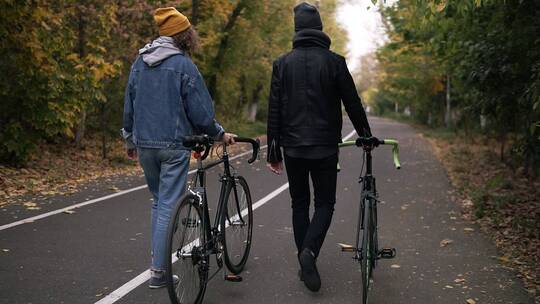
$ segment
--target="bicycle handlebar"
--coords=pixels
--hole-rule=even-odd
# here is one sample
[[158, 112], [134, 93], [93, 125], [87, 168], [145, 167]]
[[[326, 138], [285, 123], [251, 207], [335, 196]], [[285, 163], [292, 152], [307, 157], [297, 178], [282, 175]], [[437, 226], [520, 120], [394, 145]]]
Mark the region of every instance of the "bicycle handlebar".
[[238, 137], [235, 137], [234, 140], [236, 142], [249, 143], [252, 145], [252, 149], [253, 151], [252, 156], [248, 161], [249, 164], [253, 163], [257, 158], [260, 150], [260, 141], [257, 137], [257, 139]]
[[[192, 136], [188, 136], [184, 137], [183, 144], [186, 147], [190, 148], [195, 151], [200, 153], [204, 150], [201, 160], [205, 160], [208, 156], [210, 151], [210, 148], [216, 141], [207, 135], [196, 135]], [[234, 142], [244, 143], [248, 143], [252, 145], [253, 152], [252, 156], [248, 161], [249, 164], [253, 163], [257, 159], [260, 149], [260, 139], [255, 139], [239, 137], [234, 137]]]
[[344, 147], [353, 146], [362, 147], [367, 144], [375, 147], [379, 145], [391, 145], [392, 147], [393, 161], [395, 166], [398, 171], [401, 167], [399, 156], [399, 142], [394, 139], [390, 139], [378, 140], [378, 142], [374, 142], [375, 138], [371, 137], [371, 138], [360, 137], [355, 141], [346, 141], [340, 144], [339, 143], [339, 147]]
[[183, 145], [186, 147], [190, 148], [194, 151], [198, 153], [204, 152], [200, 158], [201, 160], [205, 160], [208, 156], [210, 152], [210, 147], [214, 144], [214, 140], [207, 135], [195, 135], [191, 136], [185, 136], [183, 140]]
[[383, 142], [384, 145], [391, 145], [392, 147], [393, 161], [396, 168], [396, 169], [400, 170], [401, 166], [399, 158], [399, 143], [397, 140], [393, 139], [384, 139]]

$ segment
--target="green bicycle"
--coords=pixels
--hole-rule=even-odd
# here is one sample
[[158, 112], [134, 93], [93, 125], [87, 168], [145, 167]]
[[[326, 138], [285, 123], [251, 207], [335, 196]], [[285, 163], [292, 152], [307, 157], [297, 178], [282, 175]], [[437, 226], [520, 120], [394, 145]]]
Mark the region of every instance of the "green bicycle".
[[[343, 252], [354, 252], [353, 258], [360, 263], [362, 279], [362, 304], [368, 304], [368, 293], [370, 288], [373, 270], [376, 265], [378, 259], [390, 259], [396, 256], [396, 248], [383, 248], [379, 250], [378, 244], [377, 227], [377, 210], [378, 194], [376, 190], [376, 184], [372, 166], [372, 150], [380, 145], [392, 145], [393, 159], [396, 168], [400, 169], [398, 141], [391, 139], [379, 140], [373, 137], [368, 138], [362, 137], [354, 141], [343, 142], [340, 147], [356, 146], [363, 148], [363, 159], [366, 166], [366, 171], [359, 181], [362, 185], [361, 199], [358, 220], [356, 238], [356, 246], [343, 244], [339, 244]], [[362, 165], [362, 173], [364, 165]]]

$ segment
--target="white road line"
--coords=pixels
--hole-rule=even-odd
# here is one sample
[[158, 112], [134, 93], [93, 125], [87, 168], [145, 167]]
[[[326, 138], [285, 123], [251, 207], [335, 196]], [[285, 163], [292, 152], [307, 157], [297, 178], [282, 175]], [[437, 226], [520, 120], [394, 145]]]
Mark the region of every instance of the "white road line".
[[[15, 227], [23, 224], [35, 222], [35, 221], [55, 215], [71, 210], [79, 208], [107, 200], [116, 197], [132, 192], [147, 188], [147, 185], [143, 185], [136, 187], [105, 196], [87, 201], [79, 203], [63, 208], [55, 210], [35, 216], [27, 218], [7, 224], [0, 226], [0, 231]], [[249, 154], [251, 154], [251, 151], [247, 151], [230, 158], [230, 162], [231, 161]], [[192, 174], [196, 172], [196, 170], [192, 170], [187, 173]], [[266, 145], [259, 148], [262, 150], [268, 147]]]
[[[150, 271], [151, 270], [147, 269], [136, 277], [130, 281], [126, 283], [111, 293], [94, 304], [110, 304], [114, 303], [122, 298], [136, 288], [146, 282], [150, 279]], [[286, 183], [281, 186], [270, 193], [263, 198], [253, 204], [252, 209], [255, 210], [267, 203], [272, 199], [277, 196], [284, 191], [289, 188], [289, 183]], [[353, 131], [343, 138], [343, 141], [347, 140], [353, 136], [357, 132]], [[177, 260], [175, 255], [173, 255], [173, 264]]]

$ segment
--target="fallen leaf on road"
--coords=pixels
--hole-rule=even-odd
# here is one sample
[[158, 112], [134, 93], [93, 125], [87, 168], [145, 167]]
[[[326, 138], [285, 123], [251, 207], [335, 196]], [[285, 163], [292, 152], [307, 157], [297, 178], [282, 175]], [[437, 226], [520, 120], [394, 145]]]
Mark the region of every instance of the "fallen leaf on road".
[[26, 208], [35, 207], [38, 205], [36, 203], [32, 202], [27, 202], [23, 203], [23, 206], [28, 207]]
[[55, 195], [57, 192], [53, 191], [43, 191], [39, 193], [42, 195], [47, 196]]
[[449, 239], [443, 239], [440, 243], [440, 247], [446, 247], [448, 245], [453, 243], [453, 240]]
[[451, 289], [455, 288], [454, 287], [450, 285], [446, 285], [445, 288]]
[[115, 192], [119, 192], [121, 190], [119, 188], [113, 185], [114, 186], [109, 187], [109, 190], [111, 190]]
[[476, 304], [476, 301], [472, 299], [468, 299], [466, 302], [469, 304]]
[[62, 213], [68, 214], [72, 214], [77, 213], [73, 210], [66, 210]]
[[465, 279], [455, 279], [454, 282], [457, 283], [461, 283], [465, 281]]
[[509, 258], [505, 256], [500, 256], [502, 257], [498, 257], [499, 260], [503, 262], [508, 263], [510, 262], [510, 258]]
[[463, 206], [468, 207], [474, 206], [473, 205], [473, 204], [472, 200], [468, 199], [464, 199], [462, 202]]
[[7, 253], [8, 252], [11, 250], [7, 249], [2, 249], [2, 251]]
[[401, 266], [397, 264], [393, 264], [392, 266], [391, 264], [391, 268], [397, 269], [401, 267]]
[[476, 231], [472, 228], [467, 228], [469, 227], [462, 229], [466, 232], [471, 232]]

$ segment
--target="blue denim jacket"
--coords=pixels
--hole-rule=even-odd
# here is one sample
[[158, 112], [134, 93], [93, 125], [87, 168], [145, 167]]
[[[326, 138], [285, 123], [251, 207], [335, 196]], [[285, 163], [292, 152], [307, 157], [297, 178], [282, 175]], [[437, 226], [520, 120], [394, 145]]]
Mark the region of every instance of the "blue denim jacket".
[[133, 143], [136, 147], [149, 148], [187, 149], [181, 144], [184, 136], [203, 133], [217, 138], [225, 131], [215, 120], [213, 102], [200, 73], [190, 58], [182, 54], [176, 54], [151, 67], [143, 61], [142, 56], [138, 57], [132, 66], [128, 84], [126, 89], [122, 133], [128, 143], [128, 147]]

